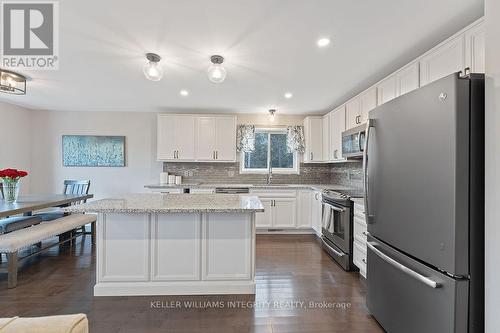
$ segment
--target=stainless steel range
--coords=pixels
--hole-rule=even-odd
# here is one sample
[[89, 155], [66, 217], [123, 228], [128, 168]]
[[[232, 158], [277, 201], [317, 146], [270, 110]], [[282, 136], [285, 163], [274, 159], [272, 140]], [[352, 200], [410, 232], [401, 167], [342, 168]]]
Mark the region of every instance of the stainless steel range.
[[322, 214], [322, 242], [324, 250], [338, 263], [347, 271], [355, 269], [352, 261], [353, 245], [353, 203], [350, 197], [360, 197], [359, 193], [348, 191], [342, 191], [324, 190], [322, 194], [322, 201], [323, 205]]

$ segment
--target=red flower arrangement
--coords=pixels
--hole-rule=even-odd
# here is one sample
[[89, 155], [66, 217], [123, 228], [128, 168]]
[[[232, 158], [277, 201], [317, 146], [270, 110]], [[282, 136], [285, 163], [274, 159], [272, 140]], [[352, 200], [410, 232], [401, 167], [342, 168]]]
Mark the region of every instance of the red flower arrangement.
[[14, 169], [3, 169], [5, 170], [0, 170], [0, 178], [2, 178], [8, 180], [17, 180], [28, 175], [28, 172], [20, 170]]

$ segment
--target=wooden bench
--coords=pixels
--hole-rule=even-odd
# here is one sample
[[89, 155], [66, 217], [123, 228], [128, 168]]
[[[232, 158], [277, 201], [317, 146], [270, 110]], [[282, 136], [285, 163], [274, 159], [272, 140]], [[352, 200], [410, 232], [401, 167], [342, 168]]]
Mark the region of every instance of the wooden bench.
[[[51, 221], [42, 223], [29, 227], [0, 235], [0, 254], [5, 253], [7, 257], [8, 265], [7, 269], [0, 269], [1, 273], [8, 273], [8, 288], [13, 288], [17, 286], [17, 279], [18, 263], [51, 247], [57, 245], [67, 242], [72, 242], [77, 235], [74, 230], [90, 223], [94, 224], [96, 221], [96, 216], [87, 214], [73, 214]], [[52, 244], [48, 246], [21, 258], [18, 258], [18, 251], [36, 244], [40, 244], [43, 240], [66, 233], [71, 232], [70, 237], [60, 239], [58, 243]], [[95, 230], [94, 226], [91, 230]]]

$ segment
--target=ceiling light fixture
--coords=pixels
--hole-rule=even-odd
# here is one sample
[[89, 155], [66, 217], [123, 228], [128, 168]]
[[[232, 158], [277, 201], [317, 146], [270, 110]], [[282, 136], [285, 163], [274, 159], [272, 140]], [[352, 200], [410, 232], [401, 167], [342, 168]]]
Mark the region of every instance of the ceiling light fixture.
[[208, 77], [211, 82], [216, 83], [220, 83], [224, 82], [225, 78], [226, 78], [227, 72], [223, 65], [224, 59], [222, 56], [218, 55], [212, 55], [210, 58], [212, 64], [208, 69]]
[[159, 63], [161, 59], [161, 58], [158, 54], [152, 53], [146, 53], [146, 57], [148, 61], [145, 65], [143, 69], [145, 77], [149, 80], [154, 81], [158, 81], [162, 79], [163, 75], [163, 70]]
[[181, 96], [185, 97], [189, 95], [189, 91], [185, 90], [181, 90], [180, 93]]
[[330, 39], [328, 38], [321, 38], [317, 40], [317, 43], [318, 47], [322, 48], [328, 46], [330, 43]]
[[275, 109], [271, 109], [268, 111], [270, 115], [270, 120], [273, 121], [274, 121], [275, 117], [276, 110]]
[[285, 98], [288, 99], [292, 98], [293, 96], [294, 95], [290, 92], [286, 92], [284, 95]]
[[8, 70], [0, 69], [0, 92], [17, 95], [26, 95], [26, 77], [18, 73]]

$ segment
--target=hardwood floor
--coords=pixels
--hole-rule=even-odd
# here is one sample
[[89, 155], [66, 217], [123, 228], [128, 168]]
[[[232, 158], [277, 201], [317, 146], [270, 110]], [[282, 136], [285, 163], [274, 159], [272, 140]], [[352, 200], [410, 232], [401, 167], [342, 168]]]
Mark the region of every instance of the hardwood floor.
[[73, 248], [56, 248], [28, 261], [19, 273], [19, 283], [17, 289], [7, 289], [6, 275], [0, 275], [0, 317], [21, 316], [38, 316], [86, 312], [92, 333], [157, 332], [189, 333], [198, 332], [235, 332], [239, 333], [262, 332], [354, 332], [384, 332], [369, 314], [365, 306], [365, 289], [358, 279], [358, 273], [346, 273], [324, 253], [314, 236], [299, 236], [259, 235], [257, 239], [257, 292], [255, 296], [238, 295], [232, 296], [182, 296], [120, 297], [93, 297], [92, 289], [95, 282], [94, 254], [89, 237], [78, 241]]

